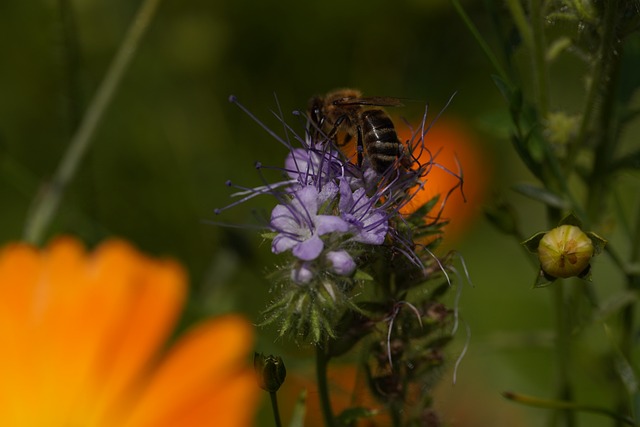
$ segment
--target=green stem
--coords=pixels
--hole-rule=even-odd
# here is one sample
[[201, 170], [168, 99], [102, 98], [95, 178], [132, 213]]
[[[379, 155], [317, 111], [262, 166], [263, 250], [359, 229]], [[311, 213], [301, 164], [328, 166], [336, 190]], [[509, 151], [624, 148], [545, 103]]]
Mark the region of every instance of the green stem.
[[533, 50], [534, 38], [532, 33], [532, 29], [529, 25], [527, 21], [525, 13], [520, 0], [506, 0], [506, 4], [510, 12], [513, 19], [515, 25], [526, 47]]
[[[570, 378], [569, 369], [571, 361], [571, 336], [569, 323], [571, 318], [568, 312], [569, 307], [565, 302], [564, 281], [560, 281], [554, 285], [554, 295], [556, 310], [556, 338], [557, 360], [557, 396], [559, 400], [566, 401], [571, 401], [573, 397], [573, 392]], [[570, 408], [555, 408], [560, 411], [554, 419], [556, 422], [559, 418], [564, 419], [563, 425], [567, 427], [571, 427], [575, 426], [575, 416]]]
[[[601, 78], [602, 86], [600, 87], [602, 100], [599, 107], [598, 130], [592, 170], [589, 179], [589, 191], [587, 203], [587, 210], [593, 223], [597, 223], [605, 209], [605, 200], [609, 192], [610, 176], [609, 170], [618, 142], [615, 136], [615, 98], [619, 72], [620, 60], [622, 53], [622, 45], [616, 34], [616, 28], [618, 9], [618, 0], [611, 0], [604, 3], [605, 7], [604, 28], [600, 50], [599, 60], [603, 63], [603, 74]], [[600, 82], [594, 82], [596, 85]]]
[[158, 6], [159, 0], [143, 0], [143, 1], [121, 44], [84, 116], [72, 138], [63, 158], [54, 174], [52, 180], [43, 193], [36, 198], [27, 219], [24, 232], [24, 239], [33, 243], [40, 243], [46, 230], [59, 206], [65, 191], [75, 174], [92, 140], [98, 126], [117, 89], [121, 82], [124, 74], [136, 52], [141, 39], [148, 27]]
[[532, 59], [537, 99], [539, 118], [545, 121], [548, 115], [549, 101], [548, 72], [546, 58], [546, 41], [544, 27], [544, 8], [543, 6], [544, 0], [530, 0], [532, 39]]
[[510, 392], [504, 392], [503, 396], [508, 399], [529, 406], [560, 410], [589, 412], [604, 415], [628, 425], [636, 426], [633, 420], [629, 419], [628, 417], [622, 416], [608, 409], [592, 405], [579, 404], [569, 401], [546, 399]]
[[317, 384], [321, 409], [325, 422], [326, 427], [335, 427], [337, 426], [331, 405], [327, 379], [327, 364], [328, 360], [325, 352], [321, 345], [316, 345], [316, 370]]
[[277, 399], [277, 393], [275, 392], [270, 392], [271, 403], [272, 405], [272, 410], [274, 415], [274, 419], [276, 427], [282, 427], [282, 426]]

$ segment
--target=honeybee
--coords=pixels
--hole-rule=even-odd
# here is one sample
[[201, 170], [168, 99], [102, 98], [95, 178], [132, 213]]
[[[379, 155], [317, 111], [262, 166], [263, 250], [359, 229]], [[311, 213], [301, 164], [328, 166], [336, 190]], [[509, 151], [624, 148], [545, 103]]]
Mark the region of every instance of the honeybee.
[[347, 146], [355, 137], [357, 141], [357, 158], [358, 166], [362, 166], [365, 155], [372, 168], [378, 173], [383, 174], [392, 168], [398, 159], [401, 166], [407, 169], [409, 160], [405, 155], [405, 148], [398, 138], [392, 121], [384, 110], [375, 107], [392, 106], [402, 106], [400, 99], [388, 97], [363, 97], [360, 91], [353, 89], [340, 89], [328, 93], [323, 97], [318, 96], [310, 99], [308, 109], [309, 118], [315, 131], [320, 131], [325, 135], [333, 140], [338, 147]]

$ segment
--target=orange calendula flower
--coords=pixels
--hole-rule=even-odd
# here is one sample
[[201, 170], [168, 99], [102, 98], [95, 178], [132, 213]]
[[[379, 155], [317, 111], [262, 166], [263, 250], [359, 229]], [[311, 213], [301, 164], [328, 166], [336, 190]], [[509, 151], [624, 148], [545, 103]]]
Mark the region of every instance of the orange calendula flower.
[[193, 327], [166, 350], [160, 351], [171, 333], [185, 299], [187, 289], [185, 272], [176, 262], [149, 259], [123, 241], [108, 241], [89, 254], [79, 242], [70, 238], [60, 238], [43, 251], [24, 244], [11, 244], [0, 251], [0, 336], [4, 342], [0, 354], [0, 426], [158, 427], [163, 426], [251, 426], [259, 392], [253, 373], [246, 359], [252, 345], [253, 332], [249, 323], [239, 316], [229, 315], [205, 321]]
[[[438, 194], [440, 199], [429, 215], [434, 217], [439, 214], [440, 218], [451, 221], [444, 229], [448, 242], [460, 236], [481, 213], [481, 205], [485, 197], [492, 172], [488, 156], [483, 153], [473, 134], [462, 121], [441, 118], [435, 122], [424, 137], [426, 150], [422, 150], [418, 162], [422, 164], [432, 162], [436, 164], [430, 170], [426, 177], [426, 184], [400, 212], [409, 214], [415, 211]], [[398, 135], [401, 141], [409, 140], [412, 134], [403, 126], [398, 126]], [[460, 177], [455, 175], [462, 175], [464, 188], [460, 189]]]

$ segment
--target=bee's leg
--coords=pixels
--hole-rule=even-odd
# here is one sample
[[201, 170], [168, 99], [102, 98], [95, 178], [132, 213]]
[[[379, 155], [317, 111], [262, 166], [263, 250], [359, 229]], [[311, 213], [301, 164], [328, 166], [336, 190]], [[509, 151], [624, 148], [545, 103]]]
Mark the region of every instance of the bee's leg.
[[346, 118], [346, 116], [342, 114], [335, 122], [333, 126], [329, 132], [327, 133], [327, 137], [331, 139], [335, 138], [335, 137], [340, 126]]
[[357, 129], [357, 161], [358, 167], [361, 167], [363, 162], [363, 153], [364, 149], [363, 145], [362, 130], [360, 126], [358, 124]]

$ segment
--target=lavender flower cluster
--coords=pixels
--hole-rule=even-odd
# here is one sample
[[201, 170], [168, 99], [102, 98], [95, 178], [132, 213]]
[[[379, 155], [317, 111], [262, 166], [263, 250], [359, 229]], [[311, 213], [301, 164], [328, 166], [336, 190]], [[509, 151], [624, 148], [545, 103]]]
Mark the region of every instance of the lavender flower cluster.
[[[351, 276], [357, 267], [352, 251], [357, 243], [365, 245], [382, 245], [390, 227], [388, 215], [379, 205], [379, 194], [368, 196], [359, 179], [348, 175], [339, 153], [326, 146], [319, 149], [295, 149], [290, 152], [285, 162], [286, 173], [293, 181], [284, 197], [280, 197], [280, 203], [272, 210], [270, 226], [277, 234], [272, 243], [272, 252], [279, 253], [290, 251], [299, 262], [290, 277], [296, 282], [302, 284], [308, 283], [321, 271], [328, 271], [340, 276]], [[334, 174], [335, 169], [342, 172]]]

